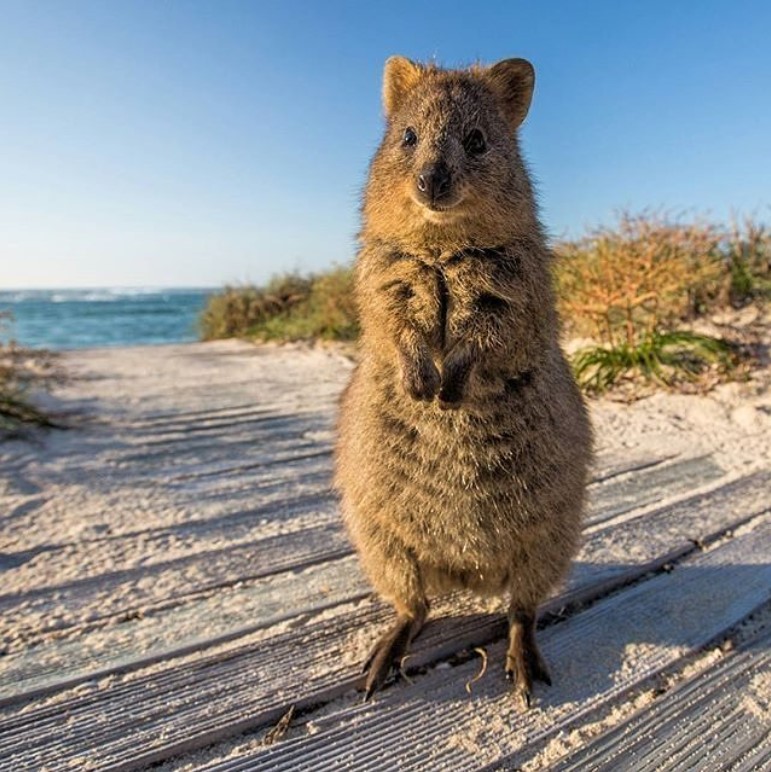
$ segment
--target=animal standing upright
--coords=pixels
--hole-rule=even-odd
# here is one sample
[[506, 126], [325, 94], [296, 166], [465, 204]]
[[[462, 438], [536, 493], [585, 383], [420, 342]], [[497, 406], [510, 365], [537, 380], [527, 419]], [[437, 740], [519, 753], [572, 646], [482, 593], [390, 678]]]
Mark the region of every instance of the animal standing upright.
[[381, 686], [425, 623], [431, 595], [458, 588], [509, 596], [509, 643], [505, 668], [524, 704], [530, 705], [533, 680], [551, 681], [535, 640], [536, 607], [565, 575], [578, 546], [592, 437], [583, 401], [558, 343], [558, 324], [550, 271], [552, 258], [537, 216], [531, 184], [520, 154], [517, 132], [529, 109], [534, 85], [534, 68], [523, 59], [508, 59], [488, 68], [451, 71], [393, 56], [386, 62], [383, 90], [387, 129], [372, 162], [363, 201], [363, 224], [356, 266], [356, 294], [361, 324], [360, 359], [342, 399], [336, 455], [336, 485], [341, 495], [343, 516], [364, 568], [377, 591], [396, 608], [397, 622], [381, 637], [367, 663], [367, 696]]

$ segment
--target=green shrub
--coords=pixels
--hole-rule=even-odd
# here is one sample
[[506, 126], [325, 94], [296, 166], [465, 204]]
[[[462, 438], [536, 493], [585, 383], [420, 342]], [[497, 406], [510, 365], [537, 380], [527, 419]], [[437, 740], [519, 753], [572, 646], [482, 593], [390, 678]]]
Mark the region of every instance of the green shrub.
[[312, 279], [294, 274], [287, 274], [275, 277], [264, 287], [245, 286], [235, 287], [226, 287], [221, 291], [210, 296], [200, 319], [201, 334], [204, 340], [242, 336], [248, 335], [251, 329], [287, 312], [294, 306], [307, 301], [311, 291]]
[[582, 349], [574, 355], [572, 363], [579, 384], [588, 392], [601, 393], [615, 385], [624, 377], [641, 377], [646, 381], [672, 386], [683, 380], [695, 380], [711, 366], [716, 365], [724, 372], [734, 368], [731, 346], [724, 341], [682, 330], [664, 333], [655, 332], [645, 335], [633, 345], [624, 341], [611, 346], [593, 346]]
[[354, 340], [359, 333], [353, 291], [353, 274], [350, 268], [337, 267], [323, 274], [307, 276], [292, 274], [276, 277], [264, 287], [230, 287], [210, 297], [201, 319], [202, 334], [205, 339], [237, 336], [265, 340], [281, 340], [286, 341], [320, 339], [333, 340]]
[[728, 268], [728, 274], [721, 300], [728, 301], [733, 307], [739, 307], [756, 300], [765, 301], [771, 298], [771, 233], [765, 225], [756, 222], [751, 218], [745, 218], [741, 224], [734, 222], [724, 241], [723, 250], [725, 264]]

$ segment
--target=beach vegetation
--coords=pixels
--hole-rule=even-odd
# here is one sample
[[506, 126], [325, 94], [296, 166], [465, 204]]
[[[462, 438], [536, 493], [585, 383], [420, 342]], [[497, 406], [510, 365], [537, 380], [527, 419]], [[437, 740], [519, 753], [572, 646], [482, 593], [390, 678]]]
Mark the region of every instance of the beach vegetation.
[[353, 277], [351, 268], [337, 266], [326, 272], [308, 275], [293, 273], [277, 276], [264, 286], [231, 286], [211, 296], [200, 320], [203, 340], [238, 337], [264, 341], [333, 340], [353, 341], [359, 333], [352, 287]]
[[47, 389], [64, 379], [56, 354], [46, 350], [32, 349], [21, 346], [6, 338], [12, 318], [10, 312], [0, 310], [0, 438], [14, 435], [24, 428], [32, 426], [51, 427], [57, 425], [53, 417], [33, 403], [32, 393], [36, 390]]
[[[566, 339], [586, 338], [586, 344], [571, 357], [578, 380], [587, 392], [600, 393], [622, 382], [638, 381], [659, 386], [710, 384], [746, 372], [740, 365], [746, 352], [736, 341], [711, 331], [698, 330], [700, 322], [717, 313], [754, 304], [763, 307], [771, 297], [771, 231], [752, 216], [722, 226], [700, 218], [686, 219], [650, 211], [639, 214], [621, 212], [610, 226], [598, 228], [577, 239], [564, 239], [555, 243], [555, 283]], [[308, 275], [294, 273], [278, 276], [263, 286], [229, 286], [211, 296], [200, 320], [203, 339], [234, 337], [265, 341], [330, 340], [352, 341], [359, 333], [352, 288], [353, 269], [339, 266], [325, 272]]]
[[709, 384], [732, 375], [741, 358], [741, 349], [724, 338], [692, 330], [698, 320], [725, 308], [738, 308], [752, 302], [764, 302], [769, 296], [769, 262], [771, 242], [768, 231], [750, 218], [727, 229], [701, 220], [685, 222], [654, 213], [635, 215], [622, 212], [614, 226], [597, 229], [581, 239], [558, 243], [555, 277], [562, 315], [569, 335], [588, 337], [592, 343], [575, 352], [572, 363], [579, 382], [587, 391], [602, 392], [624, 380], [640, 380], [669, 386], [696, 382], [704, 376]]

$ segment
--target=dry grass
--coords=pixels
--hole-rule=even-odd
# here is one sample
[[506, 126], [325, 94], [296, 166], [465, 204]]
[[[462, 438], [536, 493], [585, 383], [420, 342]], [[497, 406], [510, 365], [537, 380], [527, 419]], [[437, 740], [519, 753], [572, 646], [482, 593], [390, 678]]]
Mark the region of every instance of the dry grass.
[[359, 333], [352, 287], [352, 271], [348, 268], [337, 267], [325, 273], [308, 276], [289, 274], [277, 277], [264, 287], [229, 287], [211, 297], [201, 317], [202, 338], [206, 340], [227, 337], [243, 337], [260, 340], [281, 340], [286, 341], [319, 339], [334, 340], [354, 340]]
[[602, 392], [625, 378], [635, 377], [674, 387], [685, 381], [693, 382], [708, 374], [708, 383], [731, 377], [739, 358], [737, 350], [726, 341], [689, 331], [688, 324], [698, 317], [732, 305], [737, 307], [753, 301], [762, 302], [769, 296], [769, 259], [771, 255], [771, 240], [766, 228], [749, 219], [728, 229], [702, 221], [684, 223], [653, 214], [634, 216], [623, 213], [615, 226], [598, 230], [579, 240], [558, 245], [556, 279], [562, 314], [569, 333], [591, 337], [595, 343], [575, 354], [574, 367], [580, 383], [589, 391]]
[[[581, 239], [556, 244], [555, 276], [561, 313], [568, 335], [591, 338], [594, 344], [573, 359], [578, 377], [588, 391], [603, 391], [629, 376], [672, 386], [706, 377], [705, 383], [732, 376], [738, 352], [724, 341], [693, 333], [688, 327], [697, 319], [726, 308], [766, 302], [771, 295], [771, 234], [766, 226], [749, 217], [725, 227], [699, 219], [687, 222], [655, 213], [636, 215], [622, 213], [614, 225], [593, 231]], [[200, 321], [204, 339], [236, 336], [262, 340], [354, 339], [358, 333], [350, 268], [339, 268], [309, 277], [293, 274], [278, 277], [264, 287], [229, 287], [211, 297]]]
[[[30, 401], [30, 392], [36, 388], [47, 388], [63, 380], [63, 375], [54, 353], [43, 350], [32, 350], [19, 346], [12, 341], [4, 342], [0, 340], [0, 437], [16, 434], [24, 426], [55, 426], [53, 419]], [[0, 332], [4, 331], [12, 316], [7, 312], [0, 312]]]

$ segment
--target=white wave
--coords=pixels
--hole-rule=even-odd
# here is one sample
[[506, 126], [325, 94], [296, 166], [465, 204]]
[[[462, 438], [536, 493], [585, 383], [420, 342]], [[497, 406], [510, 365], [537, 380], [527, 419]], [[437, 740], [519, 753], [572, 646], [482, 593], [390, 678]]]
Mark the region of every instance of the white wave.
[[14, 304], [28, 302], [48, 302], [55, 303], [78, 302], [110, 302], [157, 297], [168, 299], [173, 296], [188, 292], [196, 293], [209, 291], [196, 288], [184, 288], [154, 287], [116, 287], [94, 288], [10, 290], [0, 290], [0, 307], [4, 304]]

